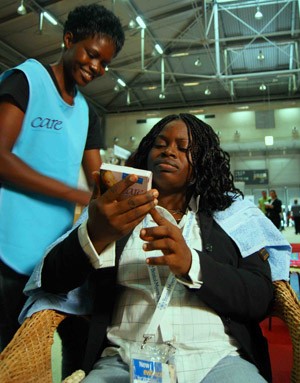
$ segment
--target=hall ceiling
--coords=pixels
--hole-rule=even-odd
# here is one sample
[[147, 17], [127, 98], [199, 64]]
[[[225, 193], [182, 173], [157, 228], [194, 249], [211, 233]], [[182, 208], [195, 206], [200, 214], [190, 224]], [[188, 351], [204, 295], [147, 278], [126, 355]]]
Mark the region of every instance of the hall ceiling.
[[[131, 111], [179, 108], [196, 108], [212, 105], [244, 104], [253, 102], [292, 101], [299, 98], [300, 76], [299, 53], [299, 0], [240, 1], [220, 0], [193, 1], [187, 0], [105, 0], [97, 2], [111, 9], [119, 17], [125, 30], [126, 40], [123, 50], [113, 61], [104, 77], [98, 79], [83, 89], [83, 93], [90, 99], [102, 114]], [[61, 54], [62, 26], [70, 10], [76, 6], [95, 2], [87, 0], [25, 0], [24, 5], [28, 12], [24, 15], [18, 15], [17, 10], [20, 0], [0, 0], [0, 71], [4, 70], [17, 64], [30, 57], [36, 58], [44, 63], [54, 63]], [[58, 25], [54, 26], [45, 19], [40, 27], [40, 13], [46, 10], [58, 20]], [[147, 26], [143, 31], [135, 21], [137, 16], [141, 16]], [[254, 18], [258, 7], [263, 15], [261, 19]], [[163, 50], [163, 54], [159, 54], [155, 49], [155, 44], [159, 44]], [[117, 83], [118, 77], [126, 83], [125, 87]], [[265, 57], [259, 61], [258, 55]]]

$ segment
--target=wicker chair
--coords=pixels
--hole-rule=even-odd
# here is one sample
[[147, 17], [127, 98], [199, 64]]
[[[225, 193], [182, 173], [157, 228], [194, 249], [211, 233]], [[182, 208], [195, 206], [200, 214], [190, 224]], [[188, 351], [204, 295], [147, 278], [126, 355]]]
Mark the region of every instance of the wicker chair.
[[[56, 329], [60, 322], [67, 317], [65, 314], [59, 313], [53, 310], [44, 310], [33, 315], [24, 322], [10, 343], [0, 355], [0, 383], [52, 383], [51, 358], [51, 347], [53, 343], [53, 336]], [[280, 318], [285, 322], [289, 330], [292, 341], [293, 349], [293, 365], [291, 377], [291, 383], [300, 383], [300, 302], [288, 282], [280, 281], [274, 282], [275, 294], [274, 306], [271, 314]], [[81, 381], [84, 376], [84, 372], [78, 372], [75, 377], [65, 379], [65, 383], [69, 382], [76, 383]]]

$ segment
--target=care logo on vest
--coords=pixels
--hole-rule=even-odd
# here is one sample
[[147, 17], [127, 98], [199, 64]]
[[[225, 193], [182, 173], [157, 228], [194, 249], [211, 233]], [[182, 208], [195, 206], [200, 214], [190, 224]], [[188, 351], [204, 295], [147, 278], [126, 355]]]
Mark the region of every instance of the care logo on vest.
[[46, 117], [35, 117], [31, 122], [31, 127], [35, 129], [52, 130], [58, 131], [59, 130], [63, 129], [63, 122], [60, 120], [50, 118]]

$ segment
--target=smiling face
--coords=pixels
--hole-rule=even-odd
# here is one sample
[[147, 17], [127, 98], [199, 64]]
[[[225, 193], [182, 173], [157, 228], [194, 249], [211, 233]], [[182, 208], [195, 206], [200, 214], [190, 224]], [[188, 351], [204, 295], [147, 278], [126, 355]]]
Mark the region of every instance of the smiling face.
[[174, 120], [165, 125], [156, 138], [148, 156], [148, 164], [147, 168], [153, 172], [153, 180], [154, 186], [161, 192], [185, 192], [191, 178], [192, 169], [188, 159], [189, 153], [189, 141], [187, 128], [185, 124], [182, 120]]
[[67, 78], [67, 81], [72, 82], [80, 86], [85, 86], [94, 79], [104, 74], [106, 66], [110, 63], [115, 54], [115, 45], [109, 37], [96, 35], [77, 42], [73, 44], [72, 37], [73, 39], [72, 33], [67, 32], [64, 37], [65, 49], [63, 63], [64, 61], [64, 72]]

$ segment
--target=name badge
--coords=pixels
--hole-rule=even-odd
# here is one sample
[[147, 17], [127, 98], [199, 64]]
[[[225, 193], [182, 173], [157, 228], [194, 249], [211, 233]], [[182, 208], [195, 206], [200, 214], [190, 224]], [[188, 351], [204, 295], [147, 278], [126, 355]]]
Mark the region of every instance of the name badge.
[[166, 345], [151, 345], [145, 344], [142, 349], [137, 347], [131, 354], [130, 377], [130, 383], [176, 383], [176, 375], [174, 361], [175, 350]]
[[131, 362], [131, 383], [176, 383], [176, 378], [175, 369], [173, 365], [165, 363], [150, 360], [146, 359], [137, 359], [133, 358]]

